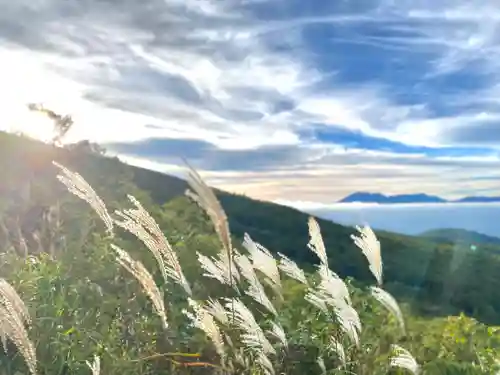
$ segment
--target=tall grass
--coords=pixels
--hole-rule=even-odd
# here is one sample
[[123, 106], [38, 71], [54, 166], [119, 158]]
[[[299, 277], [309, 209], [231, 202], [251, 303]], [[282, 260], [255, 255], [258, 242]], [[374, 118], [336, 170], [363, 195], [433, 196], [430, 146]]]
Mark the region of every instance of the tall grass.
[[[304, 289], [303, 300], [317, 312], [317, 318], [326, 322], [327, 330], [313, 334], [324, 335], [323, 346], [317, 356], [317, 367], [309, 369], [311, 374], [352, 374], [358, 375], [386, 373], [393, 368], [417, 375], [423, 372], [417, 361], [402, 344], [395, 342], [388, 348], [373, 348], [371, 343], [363, 342], [362, 334], [365, 329], [353, 300], [350, 286], [330, 268], [326, 249], [318, 222], [311, 216], [307, 222], [310, 239], [307, 247], [318, 257], [319, 263], [315, 274], [307, 274], [292, 260], [281, 254], [276, 257], [267, 249], [246, 234], [241, 247], [234, 248], [227, 217], [215, 194], [205, 183], [198, 173], [189, 167], [189, 184], [191, 189], [187, 193], [204, 211], [212, 223], [220, 242], [220, 251], [214, 257], [197, 252], [197, 259], [205, 277], [220, 284], [220, 294], [197, 299], [196, 291], [186, 278], [177, 253], [157, 223], [136, 198], [128, 197], [134, 207], [110, 213], [102, 200], [82, 176], [54, 162], [61, 172], [58, 177], [71, 193], [87, 202], [102, 220], [111, 238], [117, 239], [116, 229], [121, 228], [138, 238], [150, 253], [163, 277], [161, 283], [156, 283], [151, 271], [140, 261], [116, 244], [111, 245], [116, 262], [133, 277], [151, 303], [151, 309], [159, 317], [163, 329], [171, 334], [174, 328], [169, 325], [168, 302], [174, 285], [181, 287], [186, 308], [182, 312], [189, 324], [207, 338], [215, 354], [206, 361], [186, 362], [194, 367], [204, 367], [204, 371], [219, 374], [285, 374], [292, 365], [289, 360], [295, 356], [290, 345], [289, 338], [297, 327], [284, 326], [281, 315], [287, 302], [284, 283], [295, 282]], [[7, 340], [11, 341], [25, 360], [31, 374], [36, 375], [36, 355], [26, 327], [30, 321], [26, 307], [11, 285], [2, 279], [0, 283], [0, 335], [3, 347], [7, 350]], [[367, 265], [374, 277], [374, 285], [370, 288], [371, 294], [394, 318], [400, 329], [401, 338], [407, 333], [403, 314], [395, 298], [383, 288], [383, 264], [380, 244], [370, 227], [362, 227], [352, 236], [353, 242], [367, 259]], [[96, 353], [86, 362], [92, 375], [99, 375], [103, 359]], [[388, 360], [375, 363], [380, 369], [369, 368], [377, 361], [363, 363], [369, 350]]]

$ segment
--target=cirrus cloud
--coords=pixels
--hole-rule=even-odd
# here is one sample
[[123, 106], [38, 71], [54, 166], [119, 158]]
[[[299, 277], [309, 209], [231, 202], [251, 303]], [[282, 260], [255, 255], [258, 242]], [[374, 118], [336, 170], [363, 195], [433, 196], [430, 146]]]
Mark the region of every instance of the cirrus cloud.
[[87, 138], [102, 143], [125, 160], [157, 169], [175, 171], [181, 156], [189, 158], [215, 185], [265, 199], [294, 199], [328, 202], [356, 190], [374, 190], [389, 193], [420, 191], [447, 196], [480, 192], [494, 193], [499, 161], [500, 135], [500, 32], [500, 11], [492, 4], [476, 1], [387, 1], [326, 3], [322, 1], [266, 0], [237, 2], [226, 0], [63, 1], [59, 0], [0, 2], [0, 57], [4, 66], [0, 74], [5, 129], [23, 129], [34, 133], [47, 124], [25, 111], [26, 102], [42, 102], [58, 111], [71, 113], [76, 121], [67, 141]]

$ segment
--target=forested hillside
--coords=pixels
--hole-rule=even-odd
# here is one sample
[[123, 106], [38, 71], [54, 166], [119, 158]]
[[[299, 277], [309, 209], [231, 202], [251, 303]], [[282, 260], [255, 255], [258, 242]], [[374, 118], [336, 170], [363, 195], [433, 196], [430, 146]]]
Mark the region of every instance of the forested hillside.
[[[30, 335], [35, 341], [40, 373], [75, 374], [90, 373], [84, 362], [96, 354], [102, 360], [102, 374], [197, 373], [224, 371], [231, 373], [267, 373], [264, 365], [255, 367], [243, 354], [241, 363], [231, 370], [227, 361], [221, 370], [221, 348], [209, 343], [198, 328], [186, 325], [184, 310], [189, 308], [182, 282], [169, 282], [160, 289], [165, 294], [167, 329], [156, 303], [151, 305], [137, 282], [120, 269], [111, 242], [130, 253], [133, 258], [141, 260], [159, 285], [164, 281], [153, 257], [137, 239], [140, 228], [131, 229], [131, 223], [114, 226], [114, 238], [105, 232], [105, 226], [88, 204], [72, 195], [56, 176], [62, 172], [52, 161], [79, 173], [95, 190], [105, 203], [109, 212], [131, 207], [127, 194], [133, 195], [155, 219], [177, 254], [192, 295], [199, 299], [241, 296], [241, 290], [231, 284], [225, 285], [203, 276], [196, 252], [212, 257], [220, 253], [222, 228], [217, 232], [206, 214], [183, 194], [188, 185], [184, 180], [127, 165], [87, 148], [64, 149], [6, 133], [0, 133], [0, 169], [2, 176], [0, 187], [0, 243], [5, 250], [0, 276], [9, 280], [20, 293], [34, 317]], [[492, 374], [495, 359], [499, 358], [500, 293], [500, 258], [493, 245], [470, 252], [468, 248], [430, 239], [383, 232], [376, 233], [382, 247], [383, 279], [378, 285], [399, 299], [405, 318], [402, 334], [397, 311], [394, 318], [374, 299], [369, 297], [369, 287], [377, 283], [365, 256], [351, 239], [356, 229], [317, 219], [325, 246], [328, 266], [342, 278], [346, 278], [352, 302], [363, 324], [358, 344], [338, 333], [337, 326], [306, 300], [307, 286], [284, 276], [270, 307], [255, 309], [263, 324], [271, 329], [274, 315], [287, 335], [287, 350], [278, 350], [284, 343], [275, 337], [270, 355], [275, 373], [298, 374], [320, 374], [324, 372], [335, 374], [398, 374], [391, 364], [391, 344], [395, 343], [411, 351], [427, 374]], [[305, 270], [308, 285], [313, 285], [321, 274], [317, 272], [318, 254], [306, 247], [312, 236], [307, 215], [294, 209], [218, 191], [217, 195], [228, 217], [233, 243], [241, 252], [244, 233], [267, 248], [274, 257], [284, 254]], [[20, 357], [10, 350], [0, 360], [0, 367], [8, 366], [7, 375], [26, 370]], [[229, 332], [223, 341], [234, 350], [242, 336]], [[331, 337], [342, 343], [346, 353], [331, 350]], [[270, 295], [277, 290], [277, 284], [269, 283], [269, 291]], [[123, 220], [133, 214], [122, 210]], [[269, 308], [278, 310], [279, 314], [270, 313]]]
[[478, 232], [461, 229], [441, 228], [443, 229], [430, 230], [420, 234], [421, 236], [443, 242], [446, 242], [454, 244], [459, 243], [473, 245], [492, 245], [496, 246], [500, 245], [500, 237], [495, 237], [489, 236]]

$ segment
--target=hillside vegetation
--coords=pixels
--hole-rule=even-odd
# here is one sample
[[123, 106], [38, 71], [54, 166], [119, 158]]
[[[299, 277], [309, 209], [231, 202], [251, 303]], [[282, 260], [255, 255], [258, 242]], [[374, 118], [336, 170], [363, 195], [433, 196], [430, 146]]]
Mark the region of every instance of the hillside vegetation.
[[[314, 220], [297, 210], [218, 191], [216, 192], [228, 219], [232, 236], [228, 236], [222, 213], [195, 174], [191, 178], [191, 188], [197, 193], [201, 208], [183, 195], [188, 185], [184, 180], [130, 166], [86, 149], [70, 150], [47, 145], [22, 137], [0, 133], [0, 167], [3, 179], [0, 188], [0, 243], [4, 250], [0, 273], [19, 293], [33, 319], [28, 331], [38, 360], [36, 371], [43, 374], [88, 374], [95, 355], [104, 374], [187, 374], [206, 373], [259, 374], [402, 374], [407, 372], [431, 374], [489, 374], [496, 372], [495, 361], [500, 359], [500, 292], [500, 259], [494, 251], [469, 251], [433, 240], [384, 232], [376, 233], [382, 250], [383, 270], [376, 257], [378, 245], [368, 228], [361, 231], [319, 219]], [[30, 363], [29, 350], [20, 348], [12, 331], [13, 344], [0, 359], [0, 366], [8, 375], [27, 372], [24, 362]], [[82, 183], [71, 171], [79, 172], [106, 204], [106, 211], [74, 186]], [[8, 302], [13, 294], [0, 298], [0, 310], [8, 311]], [[271, 267], [278, 260], [279, 274]], [[401, 312], [390, 294], [400, 301]], [[238, 251], [230, 255], [232, 242]], [[297, 267], [306, 270], [303, 278]], [[357, 235], [357, 246], [350, 236]], [[94, 210], [84, 200], [93, 202]]]
[[426, 238], [433, 239], [438, 241], [451, 243], [456, 244], [476, 245], [489, 245], [500, 246], [500, 238], [487, 235], [473, 231], [461, 229], [447, 228], [441, 228], [443, 229], [430, 230], [420, 234], [422, 236]]

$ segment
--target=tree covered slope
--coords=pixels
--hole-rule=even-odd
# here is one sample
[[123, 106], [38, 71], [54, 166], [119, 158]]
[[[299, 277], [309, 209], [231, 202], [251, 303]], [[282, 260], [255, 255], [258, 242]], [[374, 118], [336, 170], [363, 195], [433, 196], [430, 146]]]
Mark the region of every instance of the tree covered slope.
[[442, 242], [457, 243], [466, 243], [472, 245], [500, 245], [500, 238], [487, 235], [477, 232], [463, 229], [449, 228], [444, 228], [440, 229], [426, 231], [420, 234], [420, 236], [431, 239], [434, 239]]

